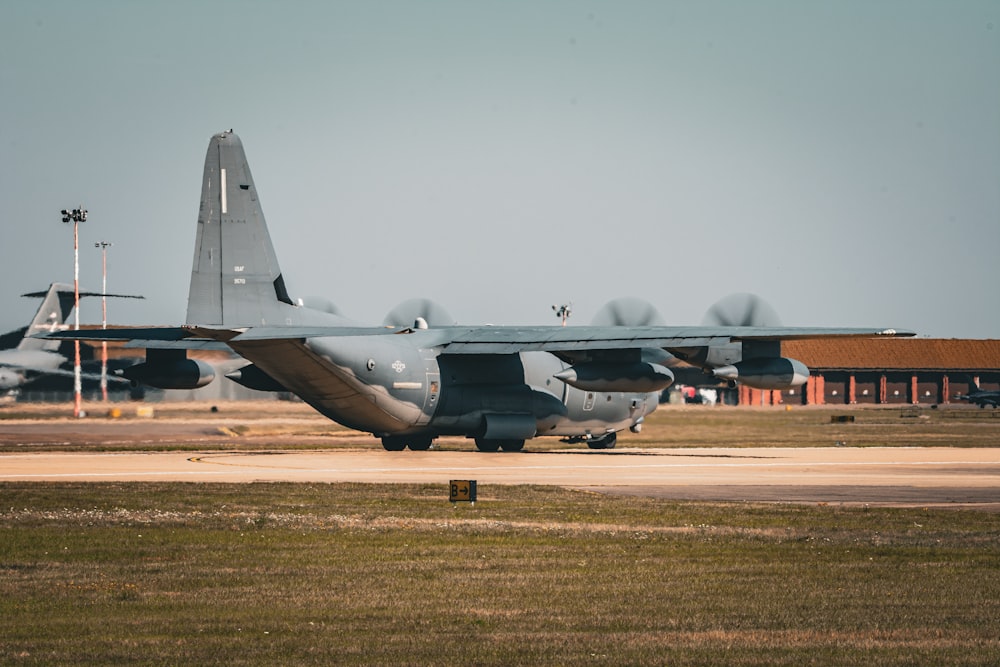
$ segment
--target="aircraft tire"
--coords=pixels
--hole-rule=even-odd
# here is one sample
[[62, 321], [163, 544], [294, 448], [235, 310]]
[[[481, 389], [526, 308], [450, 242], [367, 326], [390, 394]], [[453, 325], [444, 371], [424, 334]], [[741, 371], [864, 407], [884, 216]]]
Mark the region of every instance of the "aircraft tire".
[[430, 449], [432, 444], [432, 438], [416, 438], [409, 441], [407, 446], [413, 451], [426, 451]]
[[499, 440], [476, 438], [475, 441], [477, 449], [482, 452], [494, 452], [498, 451], [501, 445], [501, 441]]
[[382, 445], [385, 450], [390, 451], [402, 451], [406, 448], [407, 444], [405, 440], [399, 437], [382, 437]]
[[500, 448], [505, 452], [517, 452], [522, 451], [525, 443], [525, 440], [502, 440], [500, 443]]

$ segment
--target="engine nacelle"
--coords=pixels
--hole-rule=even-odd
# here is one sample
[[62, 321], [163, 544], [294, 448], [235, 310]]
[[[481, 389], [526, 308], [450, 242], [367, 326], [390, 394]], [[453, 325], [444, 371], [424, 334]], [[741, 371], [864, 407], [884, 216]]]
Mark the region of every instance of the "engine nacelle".
[[195, 389], [206, 385], [214, 379], [215, 371], [210, 365], [202, 361], [187, 359], [176, 359], [178, 360], [146, 362], [134, 365], [122, 370], [120, 374], [135, 384], [141, 384], [162, 389]]
[[250, 364], [234, 371], [227, 373], [226, 377], [243, 386], [253, 390], [275, 392], [284, 392], [289, 390], [254, 364]]
[[772, 357], [768, 358], [756, 358], [742, 361], [735, 364], [727, 365], [712, 369], [714, 375], [725, 380], [737, 381], [752, 388], [772, 390], [783, 390], [804, 384], [809, 376], [809, 369], [800, 361], [793, 359], [781, 357]]
[[674, 375], [669, 369], [658, 364], [645, 362], [633, 363], [593, 362], [585, 362], [555, 373], [554, 377], [572, 386], [585, 391], [608, 392], [647, 393], [662, 391], [673, 383]]

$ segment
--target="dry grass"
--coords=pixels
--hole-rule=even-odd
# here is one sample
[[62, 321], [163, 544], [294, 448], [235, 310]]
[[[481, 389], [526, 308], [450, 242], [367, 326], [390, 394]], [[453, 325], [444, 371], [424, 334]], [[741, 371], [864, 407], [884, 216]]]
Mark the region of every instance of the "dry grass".
[[[963, 511], [692, 503], [645, 498], [617, 498], [550, 488], [481, 486], [477, 505], [450, 506], [443, 487], [416, 485], [24, 484], [0, 484], [0, 664], [570, 664], [624, 665], [657, 664], [797, 665], [802, 664], [1000, 664], [1000, 515]], [[6, 406], [0, 409], [0, 450], [23, 451], [17, 428], [55, 435], [32, 440], [32, 449], [238, 449], [379, 447], [372, 437], [343, 429], [298, 403], [220, 403], [215, 413], [205, 404], [157, 404], [152, 422], [129, 411], [114, 423], [96, 415], [77, 423], [66, 416], [66, 406]], [[914, 412], [897, 408], [719, 408], [662, 406], [639, 435], [621, 434], [620, 447], [730, 446], [941, 445], [972, 447], [1000, 445], [1000, 423], [992, 412], [960, 407]], [[552, 438], [530, 442], [533, 450], [567, 448]], [[129, 435], [135, 425], [166, 435], [150, 440]], [[472, 449], [468, 440], [444, 438], [438, 447]], [[854, 415], [854, 424], [831, 423], [838, 414]]]
[[689, 503], [642, 498], [615, 498], [551, 488], [482, 487], [477, 505], [450, 506], [443, 486], [404, 485], [0, 484], [0, 663], [9, 664], [530, 664], [936, 664], [997, 664], [1000, 656], [1000, 516], [977, 512]]

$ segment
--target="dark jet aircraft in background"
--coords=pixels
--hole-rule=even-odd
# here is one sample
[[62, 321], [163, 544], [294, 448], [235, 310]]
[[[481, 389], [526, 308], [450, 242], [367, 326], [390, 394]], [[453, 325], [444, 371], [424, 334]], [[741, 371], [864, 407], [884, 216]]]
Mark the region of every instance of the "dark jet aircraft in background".
[[1000, 391], [996, 390], [981, 390], [975, 382], [970, 379], [970, 387], [976, 388], [965, 395], [959, 394], [955, 395], [956, 400], [960, 400], [979, 405], [980, 408], [984, 408], [988, 405], [996, 409], [1000, 403]]
[[[74, 286], [62, 283], [52, 283], [47, 291], [24, 294], [24, 297], [42, 298], [41, 305], [15, 348], [0, 350], [0, 389], [5, 391], [18, 388], [42, 376], [59, 375], [73, 377], [74, 370], [61, 368], [69, 359], [59, 352], [61, 341], [34, 337], [39, 333], [60, 331], [66, 328], [66, 322], [74, 308]], [[81, 292], [80, 297], [102, 296], [98, 292]], [[100, 379], [100, 375], [81, 374], [88, 379]], [[106, 295], [110, 297], [126, 298], [126, 295]]]
[[[130, 339], [129, 347], [146, 348], [146, 361], [124, 370], [124, 377], [159, 388], [195, 388], [211, 382], [215, 372], [204, 362], [187, 358], [187, 349], [228, 348], [250, 362], [226, 377], [257, 390], [292, 392], [331, 420], [378, 437], [386, 450], [427, 450], [438, 435], [472, 437], [480, 451], [519, 451], [530, 438], [554, 435], [598, 449], [613, 447], [619, 430], [639, 430], [645, 416], [657, 408], [659, 393], [673, 382], [673, 373], [663, 364], [674, 355], [719, 377], [767, 390], [802, 385], [810, 372], [801, 362], [781, 356], [781, 340], [801, 338], [906, 336], [910, 333], [881, 328], [813, 328], [730, 326], [588, 326], [572, 327], [440, 326], [433, 315], [414, 311], [404, 326], [363, 327], [328, 308], [312, 308], [290, 297], [273, 248], [241, 141], [230, 130], [211, 137], [205, 165], [185, 326], [86, 332], [81, 338]], [[52, 336], [73, 338], [73, 331]]]

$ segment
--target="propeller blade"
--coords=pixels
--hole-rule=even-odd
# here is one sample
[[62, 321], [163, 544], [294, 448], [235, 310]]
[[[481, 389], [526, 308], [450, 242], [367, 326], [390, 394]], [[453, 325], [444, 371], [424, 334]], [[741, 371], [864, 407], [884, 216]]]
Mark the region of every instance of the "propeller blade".
[[422, 319], [430, 326], [451, 326], [456, 322], [444, 307], [428, 298], [412, 298], [402, 302], [390, 310], [383, 320], [383, 325], [401, 328], [414, 326], [418, 319]]
[[774, 308], [759, 296], [751, 293], [735, 293], [722, 298], [710, 307], [703, 318], [702, 324], [709, 326], [737, 326], [770, 327], [781, 326], [781, 320]]
[[662, 326], [666, 323], [658, 310], [649, 302], [639, 298], [631, 297], [620, 297], [612, 300], [605, 304], [594, 316], [592, 324], [596, 326]]

